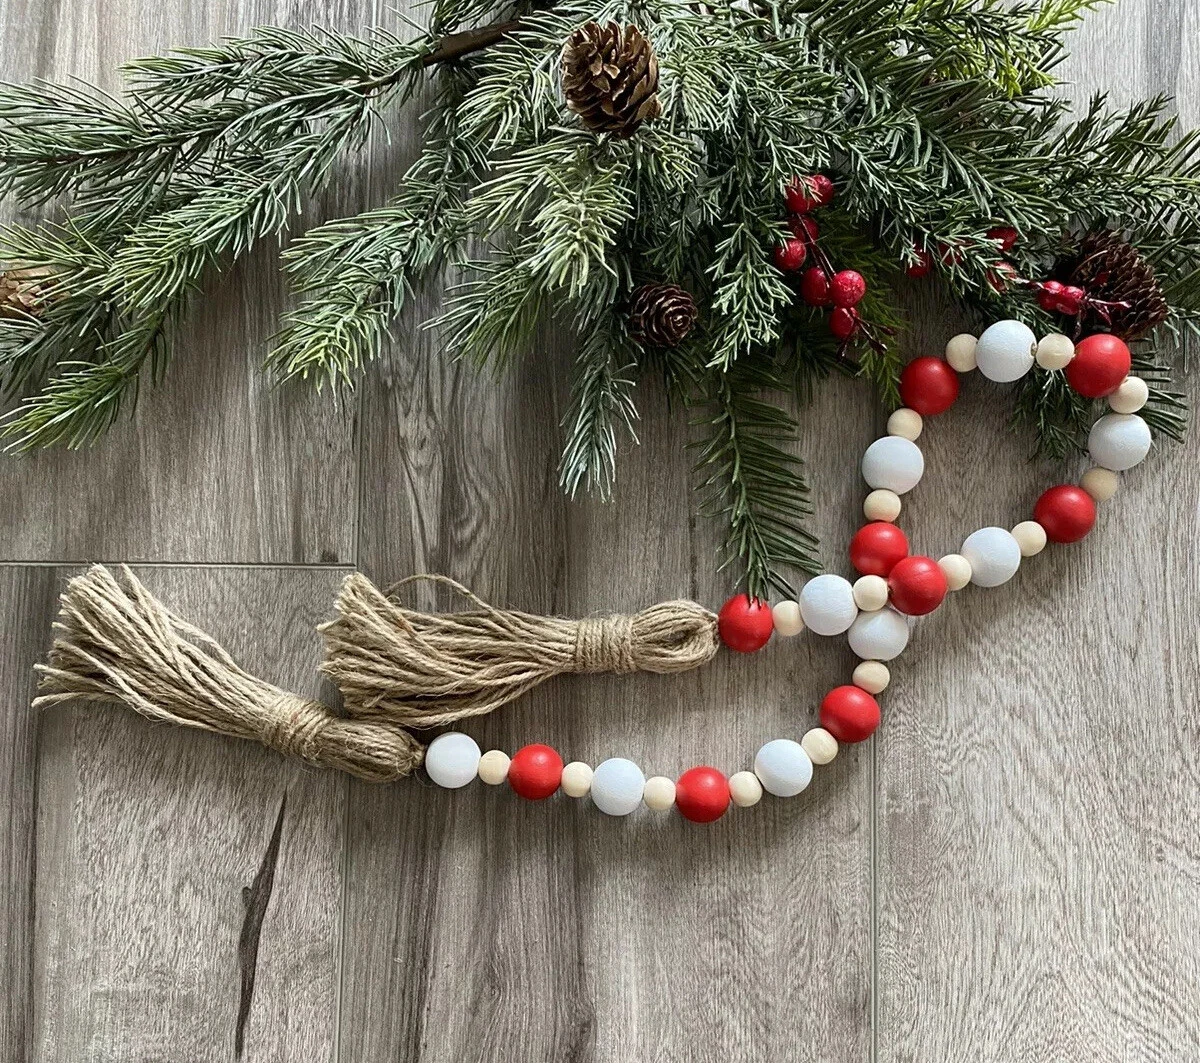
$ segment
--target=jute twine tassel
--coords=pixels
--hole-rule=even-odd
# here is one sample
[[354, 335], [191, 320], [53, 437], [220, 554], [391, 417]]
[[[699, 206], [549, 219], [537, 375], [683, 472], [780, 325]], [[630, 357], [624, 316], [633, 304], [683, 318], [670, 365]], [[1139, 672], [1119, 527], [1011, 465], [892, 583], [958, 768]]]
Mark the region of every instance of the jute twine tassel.
[[489, 713], [559, 673], [684, 672], [712, 659], [719, 646], [716, 615], [691, 601], [661, 603], [631, 616], [605, 616], [573, 621], [497, 609], [447, 577], [423, 575], [401, 581], [392, 591], [421, 580], [449, 587], [476, 607], [471, 611], [431, 615], [410, 610], [378, 590], [366, 577], [356, 573], [346, 577], [337, 600], [338, 618], [319, 628], [326, 642], [326, 660], [322, 669], [342, 690], [345, 710], [353, 716], [383, 719], [408, 727], [438, 727], [466, 717]]
[[39, 665], [42, 693], [34, 702], [35, 708], [75, 699], [119, 700], [150, 719], [258, 741], [281, 752], [296, 755], [317, 766], [337, 768], [371, 781], [388, 781], [408, 774], [421, 762], [424, 747], [405, 731], [391, 725], [341, 718], [321, 703], [287, 692], [245, 673], [211, 637], [172, 614], [125, 568], [125, 589], [104, 566], [94, 566], [86, 575], [71, 579], [61, 601], [56, 640], [47, 665]]

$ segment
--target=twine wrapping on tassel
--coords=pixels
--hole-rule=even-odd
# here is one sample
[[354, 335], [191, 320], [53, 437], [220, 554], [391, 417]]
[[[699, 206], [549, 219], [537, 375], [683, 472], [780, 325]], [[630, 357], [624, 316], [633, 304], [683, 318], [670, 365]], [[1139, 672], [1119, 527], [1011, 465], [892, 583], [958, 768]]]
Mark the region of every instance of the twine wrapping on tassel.
[[58, 633], [47, 665], [39, 665], [42, 693], [34, 702], [35, 709], [75, 699], [119, 700], [150, 719], [258, 741], [285, 754], [296, 755], [317, 766], [337, 768], [371, 781], [388, 781], [408, 774], [421, 763], [424, 746], [404, 730], [384, 723], [343, 719], [322, 703], [287, 692], [244, 672], [211, 637], [171, 613], [124, 567], [125, 589], [104, 566], [96, 565], [85, 575], [69, 580], [55, 629]]
[[373, 585], [365, 576], [354, 572], [345, 579], [337, 600], [338, 617], [318, 628], [325, 640], [327, 658], [321, 669], [342, 691], [345, 711], [355, 717], [382, 719], [407, 727], [437, 727], [467, 717], [489, 713], [560, 673], [680, 672], [700, 666], [712, 658], [720, 646], [715, 615], [692, 601], [672, 601], [656, 605], [631, 616], [608, 616], [571, 620], [496, 609], [450, 578], [420, 574], [399, 582], [392, 591], [421, 580], [450, 588], [476, 606], [472, 611], [430, 615], [405, 608]]

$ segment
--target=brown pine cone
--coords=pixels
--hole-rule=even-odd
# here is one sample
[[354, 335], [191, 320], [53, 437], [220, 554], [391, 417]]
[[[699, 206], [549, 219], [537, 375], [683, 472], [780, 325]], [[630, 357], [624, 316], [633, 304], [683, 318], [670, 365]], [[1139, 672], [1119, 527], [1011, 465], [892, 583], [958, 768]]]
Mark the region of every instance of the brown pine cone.
[[1084, 236], [1078, 252], [1060, 265], [1058, 271], [1066, 282], [1083, 288], [1090, 300], [1126, 305], [1107, 306], [1108, 322], [1096, 307], [1087, 308], [1087, 324], [1105, 329], [1129, 342], [1145, 334], [1168, 317], [1169, 307], [1149, 262], [1117, 233], [1109, 230], [1096, 230]]
[[47, 287], [53, 274], [51, 270], [43, 267], [33, 268], [16, 268], [0, 272], [0, 318], [12, 318], [36, 315], [43, 309], [48, 299]]
[[632, 136], [644, 121], [656, 118], [661, 114], [661, 105], [657, 95], [658, 81], [657, 60], [651, 42], [633, 25], [620, 26], [612, 21], [606, 25], [590, 22], [574, 32], [565, 44], [562, 57], [562, 85], [568, 106], [590, 130], [623, 138]]
[[629, 323], [630, 332], [634, 339], [646, 346], [672, 348], [681, 343], [691, 330], [698, 315], [697, 306], [691, 294], [681, 287], [671, 284], [647, 284], [637, 289], [631, 297]]

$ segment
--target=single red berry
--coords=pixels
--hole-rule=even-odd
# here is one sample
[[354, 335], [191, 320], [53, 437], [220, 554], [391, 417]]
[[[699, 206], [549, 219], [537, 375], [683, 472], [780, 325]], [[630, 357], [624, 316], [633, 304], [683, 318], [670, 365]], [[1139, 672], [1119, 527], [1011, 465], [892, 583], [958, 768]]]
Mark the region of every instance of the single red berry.
[[530, 800], [541, 800], [547, 798], [557, 791], [561, 781], [563, 762], [561, 756], [551, 747], [539, 743], [523, 747], [514, 754], [510, 763], [507, 779], [514, 792]]
[[803, 240], [795, 238], [789, 238], [782, 244], [775, 246], [773, 254], [776, 266], [783, 272], [795, 272], [803, 266], [807, 256], [807, 250]]
[[829, 327], [832, 334], [839, 340], [844, 341], [849, 339], [855, 332], [859, 325], [859, 316], [854, 308], [836, 307], [830, 315]]
[[856, 532], [849, 545], [849, 555], [852, 565], [860, 574], [887, 577], [897, 563], [908, 555], [909, 545], [904, 532], [893, 523], [877, 521], [865, 525]]
[[730, 805], [730, 791], [727, 778], [717, 769], [707, 766], [699, 766], [686, 771], [676, 782], [675, 802], [682, 816], [692, 822], [707, 823], [720, 819]]
[[1086, 295], [1083, 289], [1075, 286], [1064, 286], [1059, 294], [1055, 309], [1067, 316], [1075, 316], [1079, 314], [1082, 308]]
[[910, 362], [902, 372], [899, 385], [900, 395], [905, 406], [914, 410], [923, 417], [939, 415], [949, 410], [957, 398], [959, 391], [958, 373], [943, 359], [932, 356], [925, 356]]
[[861, 274], [853, 270], [843, 270], [834, 274], [829, 283], [830, 298], [834, 306], [847, 308], [856, 306], [863, 298], [867, 290], [867, 284]]
[[1065, 371], [1068, 384], [1079, 394], [1088, 398], [1103, 398], [1115, 392], [1131, 370], [1131, 355], [1128, 346], [1118, 337], [1105, 333], [1097, 333], [1087, 337], [1076, 345], [1074, 356], [1067, 365]]
[[773, 631], [773, 615], [769, 604], [744, 594], [739, 594], [729, 599], [722, 607], [718, 615], [718, 628], [721, 639], [730, 649], [744, 653], [755, 652], [767, 644]]
[[1060, 282], [1053, 280], [1047, 280], [1037, 284], [1037, 301], [1040, 307], [1049, 314], [1058, 310], [1058, 302], [1064, 287]]
[[821, 205], [814, 183], [814, 178], [797, 176], [792, 179], [785, 188], [784, 196], [787, 207], [791, 212], [798, 215], [807, 214]]
[[891, 603], [896, 610], [906, 615], [921, 616], [934, 611], [943, 601], [948, 591], [947, 579], [937, 562], [930, 558], [921, 556], [910, 556], [898, 561], [888, 576], [888, 583]]
[[832, 689], [822, 701], [819, 714], [821, 726], [840, 742], [847, 743], [861, 742], [870, 736], [880, 723], [880, 710], [877, 701], [868, 693], [857, 686], [845, 685]]
[[1093, 528], [1096, 518], [1096, 506], [1091, 496], [1082, 488], [1072, 485], [1059, 485], [1049, 489], [1041, 495], [1034, 507], [1034, 519], [1045, 529], [1048, 540], [1057, 543], [1073, 543], [1085, 537]]
[[995, 264], [987, 273], [986, 278], [989, 285], [996, 293], [1001, 294], [1007, 291], [1010, 285], [1017, 277], [1017, 270], [1010, 262], [1002, 261]]
[[816, 307], [822, 307], [830, 305], [829, 279], [825, 271], [818, 267], [811, 267], [802, 274], [800, 282], [800, 294], [806, 304]]
[[914, 278], [921, 278], [926, 276], [932, 271], [934, 258], [928, 251], [914, 247], [916, 260], [907, 266], [905, 271], [908, 276]]
[[963, 253], [961, 248], [951, 244], [940, 242], [938, 245], [939, 256], [942, 264], [949, 268], [959, 265], [963, 260]]
[[1001, 251], [1007, 253], [1016, 245], [1019, 239], [1018, 231], [1010, 226], [997, 226], [987, 231], [987, 237], [997, 242]]
[[827, 175], [818, 173], [809, 178], [813, 194], [820, 206], [828, 206], [835, 197], [836, 191], [834, 183]]
[[788, 223], [793, 235], [797, 238], [815, 244], [819, 238], [820, 230], [816, 220], [810, 215], [799, 215], [791, 218]]

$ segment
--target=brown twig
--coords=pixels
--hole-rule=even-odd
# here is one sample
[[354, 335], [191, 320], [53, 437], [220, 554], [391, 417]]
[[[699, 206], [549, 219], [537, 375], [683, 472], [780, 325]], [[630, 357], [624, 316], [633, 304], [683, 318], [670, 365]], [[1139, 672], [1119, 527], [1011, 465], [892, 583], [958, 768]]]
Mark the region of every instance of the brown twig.
[[520, 20], [510, 20], [502, 23], [495, 23], [476, 29], [453, 34], [443, 37], [432, 51], [425, 55], [422, 61], [425, 66], [452, 61], [495, 44], [520, 27]]

